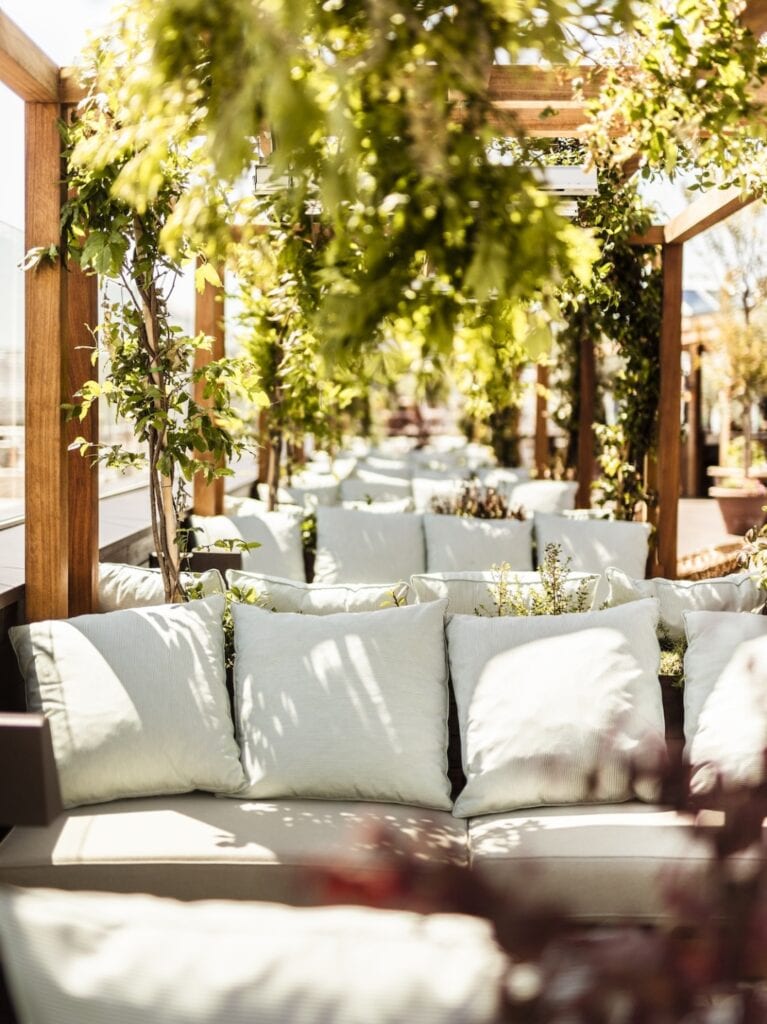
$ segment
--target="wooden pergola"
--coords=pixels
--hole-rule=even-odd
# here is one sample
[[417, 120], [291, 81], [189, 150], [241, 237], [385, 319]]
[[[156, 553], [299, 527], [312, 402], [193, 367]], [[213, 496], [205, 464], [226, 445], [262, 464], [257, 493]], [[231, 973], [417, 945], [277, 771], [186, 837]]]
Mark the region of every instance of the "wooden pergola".
[[[83, 423], [66, 423], [61, 407], [92, 374], [88, 326], [97, 324], [97, 278], [82, 274], [74, 264], [46, 263], [27, 275], [25, 305], [25, 475], [26, 499], [25, 570], [26, 618], [30, 621], [87, 613], [96, 607], [98, 552], [98, 477], [87, 461], [67, 448], [77, 434], [96, 442], [99, 422], [94, 411]], [[658, 494], [655, 574], [676, 576], [681, 443], [680, 429], [683, 244], [753, 201], [734, 189], [708, 192], [666, 224], [654, 226], [634, 244], [659, 246], [663, 271], [663, 313], [661, 337], [661, 384], [657, 457], [649, 472]], [[25, 248], [59, 245], [63, 196], [61, 141], [56, 122], [68, 117], [83, 95], [73, 71], [59, 67], [0, 10], [0, 80], [25, 102]], [[586, 75], [585, 97], [598, 88], [598, 71], [574, 68], [548, 69], [517, 65], [492, 68], [488, 88], [501, 125], [512, 111], [517, 123], [533, 136], [578, 138], [584, 134], [586, 121], [583, 100], [575, 94], [574, 81]], [[581, 360], [580, 450], [578, 464], [582, 504], [588, 504], [588, 486], [594, 470], [591, 435], [593, 419], [594, 354], [588, 341]], [[209, 359], [224, 354], [221, 291], [208, 285], [196, 302], [196, 327], [216, 339]], [[222, 484], [209, 488], [195, 481], [195, 507], [205, 513], [221, 511], [223, 499]], [[756, 34], [767, 30], [767, 0], [751, 0], [742, 18]], [[539, 424], [545, 421], [543, 403], [539, 403]], [[538, 458], [542, 458], [539, 429]]]

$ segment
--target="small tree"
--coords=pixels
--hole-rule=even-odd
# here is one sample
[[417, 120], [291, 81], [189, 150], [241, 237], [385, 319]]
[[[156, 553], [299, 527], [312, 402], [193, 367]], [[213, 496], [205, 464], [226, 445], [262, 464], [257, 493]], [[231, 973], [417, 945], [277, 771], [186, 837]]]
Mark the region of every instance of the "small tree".
[[[89, 91], [73, 122], [65, 129], [70, 197], [63, 210], [63, 227], [69, 255], [85, 270], [115, 283], [121, 297], [104, 302], [103, 320], [95, 332], [96, 348], [105, 355], [104, 381], [89, 380], [74, 397], [72, 413], [82, 419], [100, 397], [114, 406], [118, 415], [132, 422], [140, 450], [124, 451], [118, 446], [93, 445], [78, 438], [81, 453], [115, 468], [144, 464], [148, 465], [152, 533], [168, 601], [185, 597], [180, 577], [183, 542], [179, 526], [186, 513], [186, 483], [200, 472], [207, 481], [230, 472], [225, 463], [245, 448], [233, 432], [239, 421], [229, 399], [236, 391], [251, 397], [257, 394], [257, 379], [247, 361], [223, 358], [194, 369], [195, 352], [212, 344], [204, 335], [190, 337], [169, 318], [168, 297], [184, 266], [200, 255], [185, 239], [178, 243], [173, 257], [163, 250], [161, 236], [181, 196], [203, 176], [193, 147], [194, 123], [175, 123], [163, 141], [167, 155], [161, 173], [153, 179], [140, 203], [130, 204], [118, 195], [114, 185], [121, 171], [153, 143], [151, 134], [124, 130], [132, 100], [124, 85], [130, 68], [140, 67], [140, 55], [145, 44], [141, 20], [127, 13], [115, 23], [113, 35], [86, 55], [84, 78]], [[203, 260], [197, 274], [197, 287], [220, 282], [212, 266]], [[202, 383], [207, 406], [193, 400], [194, 385]], [[222, 203], [222, 197], [210, 192], [211, 209]]]

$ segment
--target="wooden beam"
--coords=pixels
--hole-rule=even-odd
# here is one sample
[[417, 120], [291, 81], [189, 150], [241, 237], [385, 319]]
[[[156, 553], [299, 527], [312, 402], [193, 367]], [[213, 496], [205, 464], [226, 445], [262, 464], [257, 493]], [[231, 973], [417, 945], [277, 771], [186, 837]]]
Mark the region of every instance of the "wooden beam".
[[744, 10], [741, 16], [741, 22], [752, 31], [754, 35], [759, 36], [767, 31], [767, 0], [748, 0]]
[[73, 105], [77, 104], [86, 97], [87, 93], [80, 81], [80, 72], [77, 68], [71, 67], [64, 67], [59, 70], [59, 93], [60, 101], [65, 104]]
[[634, 235], [629, 238], [629, 244], [636, 246], [663, 245], [665, 236], [665, 227], [662, 225], [652, 225], [641, 235]]
[[0, 81], [26, 102], [57, 102], [59, 98], [59, 67], [0, 9]]
[[593, 338], [587, 330], [581, 332], [579, 362], [579, 405], [578, 428], [577, 471], [578, 491], [576, 497], [576, 508], [591, 508], [591, 485], [594, 478], [595, 463], [593, 427], [595, 416], [596, 378], [596, 364]]
[[658, 499], [657, 538], [655, 574], [672, 579], [677, 576], [677, 550], [678, 504], [680, 494], [681, 422], [681, 339], [683, 260], [683, 245], [664, 245], [662, 256], [663, 279], [662, 319], [660, 345], [660, 395], [658, 421], [657, 465]]
[[669, 245], [680, 244], [689, 240], [729, 217], [754, 202], [757, 197], [753, 195], [744, 195], [738, 187], [733, 187], [726, 189], [712, 189], [693, 202], [684, 210], [667, 223], [664, 233], [664, 242]]
[[490, 70], [488, 81], [488, 92], [490, 100], [501, 103], [537, 102], [539, 106], [556, 106], [565, 101], [577, 100], [582, 107], [581, 97], [591, 98], [598, 94], [605, 76], [605, 69], [593, 65], [565, 66], [546, 68], [536, 65], [494, 65]]
[[[82, 457], [77, 449], [69, 452], [68, 467], [69, 536], [68, 601], [70, 616], [92, 613], [98, 610], [99, 520], [99, 472], [89, 456]], [[67, 291], [67, 327], [66, 342], [68, 367], [69, 399], [98, 372], [91, 359], [94, 341], [91, 331], [98, 324], [98, 283], [96, 275], [83, 273], [76, 264], [70, 262], [65, 278]], [[66, 437], [69, 445], [79, 436], [94, 444], [98, 442], [98, 404], [94, 404], [84, 420], [70, 420], [67, 425]]]
[[[195, 313], [195, 333], [203, 333], [212, 339], [212, 346], [209, 350], [198, 349], [195, 356], [195, 368], [201, 368], [213, 361], [222, 358], [225, 352], [224, 309], [224, 286], [218, 287], [206, 282], [203, 292], [196, 294]], [[195, 475], [193, 487], [193, 500], [195, 513], [201, 515], [218, 515], [224, 512], [224, 480], [221, 476], [208, 485], [201, 473]], [[210, 406], [210, 401], [204, 396], [202, 382], [196, 382], [195, 387], [195, 401], [201, 406]], [[216, 269], [223, 283], [224, 268], [220, 266]], [[202, 453], [202, 459], [210, 459], [209, 453]]]
[[537, 366], [536, 391], [535, 433], [535, 464], [537, 476], [541, 479], [545, 477], [549, 469], [548, 413], [548, 395], [549, 369], [547, 365], [540, 363]]
[[[63, 267], [58, 259], [44, 262], [26, 274], [25, 286], [25, 470], [26, 504], [25, 552], [26, 620], [30, 621], [68, 616], [68, 519], [66, 430], [61, 405], [68, 397], [66, 383], [66, 356], [63, 332], [67, 317]], [[25, 109], [25, 248], [60, 246], [60, 214], [63, 197], [60, 136], [57, 128], [61, 112], [58, 103], [27, 103]]]

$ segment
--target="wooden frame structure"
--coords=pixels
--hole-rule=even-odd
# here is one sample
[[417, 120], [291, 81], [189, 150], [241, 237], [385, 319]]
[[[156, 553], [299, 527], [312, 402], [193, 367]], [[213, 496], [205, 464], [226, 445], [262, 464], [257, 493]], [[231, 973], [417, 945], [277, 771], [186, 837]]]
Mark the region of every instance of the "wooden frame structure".
[[[93, 372], [89, 357], [82, 349], [97, 318], [97, 279], [50, 261], [27, 275], [25, 332], [26, 618], [31, 621], [83, 613], [95, 608], [98, 555], [98, 481], [88, 462], [66, 448], [73, 434], [62, 413], [62, 405]], [[744, 207], [752, 200], [731, 189], [706, 193], [667, 224], [654, 226], [634, 244], [661, 246], [664, 285], [661, 348], [661, 390], [657, 465], [650, 473], [658, 483], [656, 572], [673, 578], [676, 573], [676, 536], [680, 465], [680, 384], [682, 271], [684, 243]], [[0, 10], [0, 80], [25, 102], [25, 248], [60, 246], [61, 144], [56, 124], [82, 96], [73, 72], [59, 67]], [[492, 67], [487, 85], [502, 125], [512, 111], [516, 122], [534, 136], [581, 137], [585, 127], [584, 101], [575, 95], [575, 79], [583, 79], [586, 97], [599, 87], [599, 71], [592, 68], [545, 69], [528, 66]], [[585, 402], [582, 410], [579, 461], [583, 501], [593, 472], [592, 418], [587, 397], [593, 389], [593, 349], [591, 359], [582, 359]], [[214, 356], [223, 352], [222, 295], [209, 285], [196, 303], [197, 327], [215, 338]], [[195, 504], [201, 511], [221, 511], [222, 490], [195, 482]], [[750, 0], [743, 19], [754, 32], [767, 31], [767, 0]], [[97, 418], [94, 412], [76, 431], [90, 440], [97, 440]], [[545, 424], [545, 406], [539, 401], [537, 422]], [[539, 440], [537, 460], [545, 455]]]

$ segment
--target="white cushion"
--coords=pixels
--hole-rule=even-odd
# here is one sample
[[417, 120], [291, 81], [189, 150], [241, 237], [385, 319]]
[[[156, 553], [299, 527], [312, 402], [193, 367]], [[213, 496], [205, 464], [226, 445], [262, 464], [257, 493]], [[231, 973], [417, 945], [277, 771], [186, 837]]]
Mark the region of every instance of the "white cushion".
[[[100, 611], [105, 612], [123, 609], [154, 606], [166, 603], [164, 587], [160, 570], [117, 563], [100, 563], [99, 568], [99, 578], [98, 591]], [[193, 573], [185, 572], [180, 575], [184, 587], [199, 586], [203, 597], [224, 592], [224, 582], [218, 570], [212, 569], [201, 573]]]
[[417, 512], [431, 512], [434, 500], [448, 500], [458, 497], [461, 493], [467, 482], [465, 478], [456, 476], [451, 470], [446, 473], [436, 472], [430, 474], [420, 469], [412, 479], [412, 490], [414, 506]]
[[673, 639], [681, 639], [685, 637], [684, 611], [720, 611], [747, 612], [761, 610], [765, 601], [765, 594], [756, 586], [747, 573], [736, 573], [725, 577], [693, 581], [669, 580], [661, 578], [645, 579], [633, 579], [620, 569], [609, 568], [606, 573], [609, 586], [608, 604], [612, 606], [650, 597], [658, 598], [660, 609], [660, 625]]
[[[542, 561], [547, 545], [554, 543], [561, 546], [563, 558], [571, 557], [570, 570], [604, 574], [609, 566], [617, 567], [635, 579], [645, 578], [651, 528], [649, 524], [625, 521], [575, 520], [568, 517], [536, 513], [534, 519], [538, 562]], [[597, 603], [606, 600], [608, 595], [608, 586], [604, 577], [597, 592]]]
[[[364, 873], [367, 878], [390, 877], [390, 860], [381, 853], [395, 848], [422, 862], [467, 866], [466, 824], [446, 810], [430, 810], [395, 804], [301, 800], [257, 801], [218, 798], [210, 794], [197, 792], [173, 796], [138, 798], [76, 808], [63, 813], [50, 826], [16, 826], [0, 844], [0, 884], [123, 892], [142, 892], [182, 899], [270, 900], [300, 905], [327, 901], [327, 892], [311, 883], [310, 871], [319, 867]], [[369, 841], [373, 833], [381, 838], [375, 845]]]
[[437, 572], [479, 570], [491, 570], [493, 566], [508, 563], [512, 570], [528, 571], [533, 569], [532, 550], [532, 521], [485, 519], [451, 515], [425, 514], [424, 521], [427, 573]]
[[53, 747], [65, 805], [70, 806], [134, 796], [182, 793], [197, 789], [226, 793], [236, 790], [243, 782], [225, 683], [223, 616], [224, 596], [216, 596], [188, 603], [83, 616], [67, 620], [40, 622], [9, 631], [26, 682], [29, 710], [45, 712], [51, 724]]
[[371, 611], [408, 603], [410, 586], [404, 582], [385, 584], [344, 584], [302, 583], [265, 575], [229, 570], [227, 574], [227, 585], [257, 595], [260, 607], [273, 611], [320, 615], [348, 612]]
[[744, 642], [767, 635], [767, 616], [756, 615], [740, 612], [695, 611], [684, 613], [684, 617], [688, 646], [684, 656], [684, 728], [687, 753], [697, 731], [700, 714], [714, 687], [738, 648]]
[[454, 615], [447, 627], [450, 668], [458, 709], [466, 787], [455, 802], [454, 814], [467, 817], [528, 806], [590, 802], [615, 802], [636, 796], [652, 799], [656, 786], [642, 777], [633, 783], [628, 759], [637, 757], [643, 765], [657, 768], [665, 754], [664, 719], [658, 673], [660, 652], [656, 634], [657, 602], [643, 601], [628, 607], [588, 613], [553, 616], [493, 618]]
[[494, 940], [490, 923], [463, 915], [430, 915], [356, 907], [294, 908], [269, 903], [181, 902], [136, 894], [111, 895], [40, 890], [11, 890], [0, 893], [0, 935], [11, 988], [22, 1019], [40, 1024], [242, 1024], [289, 1021], [304, 1024], [397, 1024], [408, 1021], [436, 1024], [492, 1024], [499, 1015], [503, 976], [509, 965]]
[[327, 583], [365, 583], [388, 582], [393, 579], [409, 579], [411, 575], [426, 571], [422, 516], [408, 513], [380, 515], [366, 510], [351, 510], [339, 508], [319, 508], [317, 512], [317, 550], [315, 564], [315, 580]]
[[[473, 570], [413, 575], [411, 584], [417, 603], [439, 600], [447, 600], [447, 614], [472, 614], [493, 615], [497, 613], [498, 582], [500, 577], [498, 572]], [[541, 576], [537, 571], [512, 573], [507, 576], [509, 586], [528, 606], [534, 594], [542, 593]], [[569, 573], [565, 585], [566, 593], [575, 598], [581, 587], [585, 588], [586, 602], [585, 610], [591, 610], [600, 576], [583, 573]]]
[[508, 467], [492, 466], [476, 470], [476, 476], [484, 486], [491, 487], [508, 497], [514, 486], [530, 480], [530, 470], [520, 467]]
[[[277, 492], [277, 501], [281, 504], [295, 504], [311, 510], [319, 505], [336, 505], [340, 498], [340, 487], [339, 480], [332, 474], [309, 473], [295, 474], [290, 484], [286, 483], [279, 485]], [[259, 498], [264, 501], [268, 500], [268, 485], [260, 482], [257, 486]]]
[[377, 480], [368, 478], [373, 474], [369, 474], [367, 479], [360, 479], [355, 476], [342, 480], [340, 487], [341, 500], [345, 502], [352, 501], [380, 502], [411, 497], [411, 485], [409, 480], [403, 480], [381, 476]]
[[447, 726], [448, 698], [444, 640], [444, 602], [427, 605], [317, 617], [291, 614], [275, 615], [252, 606], [234, 604], [236, 717], [246, 781], [241, 795], [256, 798], [291, 797], [369, 800], [408, 803], [447, 810], [451, 806], [447, 767]]
[[218, 516], [190, 516], [191, 524], [201, 545], [211, 545], [220, 540], [239, 540], [258, 543], [262, 546], [242, 553], [242, 568], [250, 571], [272, 574], [291, 579], [305, 581], [305, 575], [301, 528], [303, 510], [281, 509], [256, 515]]
[[688, 754], [692, 767], [691, 788], [694, 793], [708, 792], [720, 782], [725, 788], [758, 786], [765, 780], [765, 753], [767, 749], [767, 635], [740, 644], [717, 680], [700, 713]]
[[342, 508], [348, 509], [380, 513], [400, 513], [411, 512], [415, 509], [412, 498], [407, 497], [396, 499], [371, 501], [361, 500], [342, 501]]
[[560, 513], [574, 508], [579, 483], [571, 481], [532, 480], [517, 484], [511, 488], [509, 499], [512, 506], [519, 506], [527, 513], [532, 514], [536, 512], [554, 514]]

